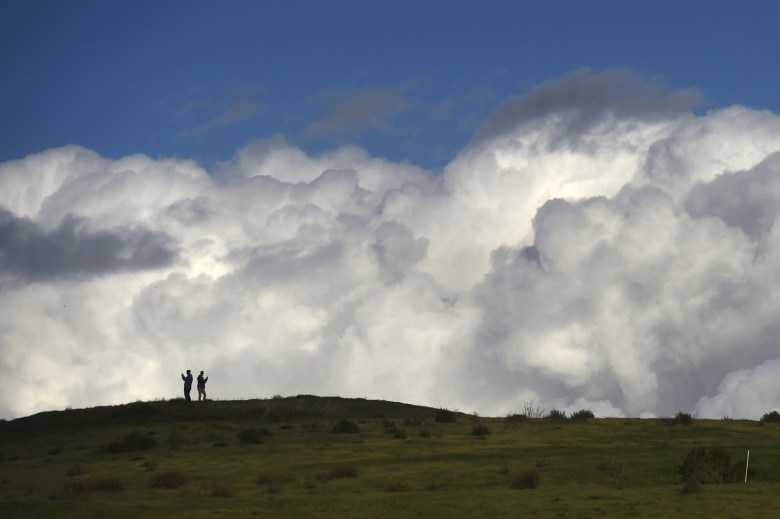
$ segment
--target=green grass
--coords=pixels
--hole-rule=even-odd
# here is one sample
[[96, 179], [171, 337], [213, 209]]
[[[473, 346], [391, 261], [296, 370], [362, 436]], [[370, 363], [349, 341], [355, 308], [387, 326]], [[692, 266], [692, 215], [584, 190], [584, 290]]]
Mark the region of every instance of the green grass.
[[[776, 490], [780, 481], [780, 424], [737, 420], [695, 420], [686, 426], [665, 420], [617, 419], [563, 420], [483, 418], [453, 412], [456, 421], [442, 421], [442, 410], [385, 401], [302, 396], [261, 400], [191, 402], [176, 401], [140, 402], [119, 406], [51, 412], [0, 423], [0, 517], [191, 517], [336, 518], [461, 517], [780, 517]], [[748, 448], [751, 452], [749, 483], [684, 485], [678, 467], [695, 447], [716, 447], [727, 452], [734, 463], [743, 463]], [[138, 444], [144, 448], [113, 452], [108, 445]], [[345, 423], [356, 424], [357, 433], [343, 434], [334, 431]], [[262, 441], [241, 441], [248, 436]]]

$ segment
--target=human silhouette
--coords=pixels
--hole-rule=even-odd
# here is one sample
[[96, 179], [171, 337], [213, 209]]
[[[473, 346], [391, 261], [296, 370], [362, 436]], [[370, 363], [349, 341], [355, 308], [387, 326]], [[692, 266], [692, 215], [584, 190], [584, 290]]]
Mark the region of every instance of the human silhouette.
[[187, 375], [181, 374], [181, 377], [184, 382], [184, 395], [187, 402], [191, 401], [190, 393], [193, 379], [193, 377], [189, 369], [186, 371]]
[[206, 392], [205, 385], [208, 380], [208, 376], [204, 378], [204, 373], [202, 370], [197, 378], [198, 401], [201, 401], [201, 396], [203, 401], [207, 400], [206, 399]]

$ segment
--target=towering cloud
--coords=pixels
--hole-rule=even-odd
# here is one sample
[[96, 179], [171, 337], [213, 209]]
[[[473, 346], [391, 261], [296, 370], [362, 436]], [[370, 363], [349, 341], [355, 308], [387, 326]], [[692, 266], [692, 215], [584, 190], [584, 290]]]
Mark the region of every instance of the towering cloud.
[[528, 403], [568, 410], [586, 407], [601, 415], [667, 415], [683, 409], [704, 416], [756, 417], [780, 405], [773, 383], [780, 374], [780, 295], [780, 225], [780, 116], [735, 105], [696, 116], [690, 109], [695, 92], [668, 92], [625, 71], [590, 72], [585, 69], [551, 81], [501, 105], [465, 149], [440, 174], [375, 158], [352, 146], [314, 157], [276, 137], [251, 144], [211, 172], [190, 161], [132, 156], [112, 161], [75, 145], [0, 164], [0, 373], [7, 384], [0, 397], [0, 416], [11, 417], [46, 409], [178, 396], [181, 370], [207, 370], [215, 398], [311, 393], [392, 399], [501, 415]]

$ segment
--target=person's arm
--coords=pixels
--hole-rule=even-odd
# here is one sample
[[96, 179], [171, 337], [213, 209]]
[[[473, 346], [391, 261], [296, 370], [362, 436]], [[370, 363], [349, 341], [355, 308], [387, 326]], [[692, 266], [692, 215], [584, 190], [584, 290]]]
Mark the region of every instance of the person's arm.
[[209, 377], [207, 377], [209, 376], [205, 377], [204, 382], [204, 384], [208, 381]]
[[183, 381], [186, 381], [186, 379], [183, 373], [182, 372], [181, 377]]

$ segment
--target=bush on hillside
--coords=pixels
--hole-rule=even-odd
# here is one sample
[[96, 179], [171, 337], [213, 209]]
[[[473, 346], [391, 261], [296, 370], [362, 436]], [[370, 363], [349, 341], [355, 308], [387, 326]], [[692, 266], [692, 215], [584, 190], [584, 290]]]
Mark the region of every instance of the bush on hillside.
[[720, 447], [696, 447], [687, 453], [679, 468], [683, 482], [696, 481], [703, 484], [724, 483], [731, 483], [741, 480], [741, 470], [738, 464], [732, 465], [728, 453]]
[[587, 409], [581, 409], [581, 410], [574, 412], [569, 416], [571, 420], [579, 421], [583, 421], [595, 418], [595, 416], [593, 412]]
[[546, 418], [550, 420], [565, 420], [566, 418], [566, 412], [555, 409], [551, 409], [548, 413]]
[[244, 429], [239, 432], [237, 436], [240, 441], [244, 443], [259, 444], [263, 444], [265, 436], [270, 436], [271, 432], [265, 428], [253, 428], [249, 429]]
[[769, 422], [770, 423], [780, 423], [780, 413], [774, 409], [773, 411], [766, 413], [761, 417], [760, 422], [765, 423]]
[[455, 423], [457, 420], [456, 414], [452, 411], [445, 408], [437, 410], [435, 417], [435, 421], [439, 423]]
[[354, 422], [346, 419], [342, 419], [336, 424], [334, 426], [332, 430], [335, 433], [359, 433], [359, 426]]
[[171, 489], [180, 488], [186, 484], [186, 476], [180, 470], [170, 470], [156, 473], [152, 478], [152, 486], [156, 488]]
[[693, 425], [693, 419], [691, 414], [678, 411], [673, 418], [663, 418], [662, 421], [668, 425]]

